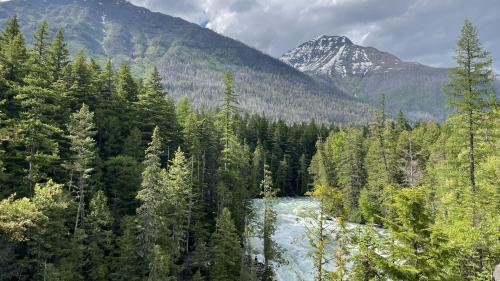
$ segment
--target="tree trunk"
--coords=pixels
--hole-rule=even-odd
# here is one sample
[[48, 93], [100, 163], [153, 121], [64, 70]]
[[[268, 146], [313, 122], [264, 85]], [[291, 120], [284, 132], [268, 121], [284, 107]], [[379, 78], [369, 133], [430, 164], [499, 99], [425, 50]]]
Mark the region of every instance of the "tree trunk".
[[474, 140], [473, 123], [472, 110], [469, 110], [468, 115], [468, 131], [469, 151], [469, 164], [470, 182], [471, 190], [474, 194], [475, 190], [475, 170], [474, 149]]
[[[80, 215], [83, 211], [84, 197], [84, 184], [83, 179], [81, 179], [79, 185], [79, 200], [76, 217], [75, 223], [74, 234], [76, 234], [78, 226], [79, 218], [80, 220]], [[83, 175], [80, 176], [83, 178]]]

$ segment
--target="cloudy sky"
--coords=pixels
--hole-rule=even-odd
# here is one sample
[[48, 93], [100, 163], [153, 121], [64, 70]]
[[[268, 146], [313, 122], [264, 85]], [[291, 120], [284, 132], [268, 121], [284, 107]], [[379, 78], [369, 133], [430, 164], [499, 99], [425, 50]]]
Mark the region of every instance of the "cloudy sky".
[[452, 66], [452, 55], [456, 38], [464, 19], [468, 18], [479, 28], [481, 40], [486, 48], [491, 51], [496, 62], [495, 68], [500, 70], [500, 0], [129, 0], [134, 4], [147, 7], [152, 10], [183, 18], [187, 20], [210, 28], [217, 32], [236, 39], [276, 57], [301, 43], [323, 34], [332, 35], [346, 35], [357, 44], [374, 47], [394, 54], [405, 60], [414, 61], [436, 66]]

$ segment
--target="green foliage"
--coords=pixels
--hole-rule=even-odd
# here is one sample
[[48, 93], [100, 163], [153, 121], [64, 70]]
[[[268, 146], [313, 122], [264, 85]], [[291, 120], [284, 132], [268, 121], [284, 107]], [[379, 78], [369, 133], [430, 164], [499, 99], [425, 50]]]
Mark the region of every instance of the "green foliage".
[[[0, 201], [0, 233], [2, 233], [2, 240], [6, 239], [4, 242], [10, 243], [17, 248], [24, 248], [28, 254], [25, 258], [25, 263], [18, 262], [14, 270], [10, 271], [8, 267], [2, 272], [7, 276], [14, 274], [18, 276], [28, 277], [30, 272], [38, 276], [57, 273], [60, 264], [53, 263], [54, 258], [60, 258], [64, 253], [60, 247], [65, 245], [66, 240], [64, 236], [68, 231], [64, 223], [63, 214], [69, 206], [69, 199], [64, 195], [63, 186], [55, 183], [51, 180], [44, 184], [37, 184], [34, 189], [34, 196], [30, 199], [25, 197], [18, 199], [14, 199], [15, 194], [8, 198]], [[30, 262], [34, 267], [32, 268], [27, 267]]]
[[137, 207], [137, 202], [135, 198], [137, 193], [137, 189], [141, 182], [141, 175], [142, 167], [135, 159], [128, 156], [121, 155], [109, 158], [104, 164], [102, 180], [107, 192], [106, 193], [109, 199], [110, 209], [114, 219], [115, 225], [119, 226], [122, 217], [134, 215]]
[[90, 112], [87, 105], [83, 104], [81, 108], [78, 112], [72, 114], [68, 127], [68, 135], [67, 137], [70, 141], [70, 150], [72, 153], [72, 159], [66, 166], [70, 174], [68, 187], [75, 192], [75, 196], [78, 203], [78, 207], [76, 215], [75, 228], [75, 233], [83, 216], [85, 208], [85, 195], [89, 192], [88, 187], [90, 177], [93, 170], [92, 165], [95, 158], [95, 143], [93, 136], [96, 134], [93, 120], [94, 114]]
[[224, 208], [216, 220], [216, 229], [212, 236], [211, 242], [212, 264], [210, 274], [211, 280], [232, 281], [239, 280], [240, 267], [241, 263], [241, 248], [238, 235], [233, 220], [232, 221], [230, 211], [226, 208]]
[[[177, 135], [179, 128], [175, 114], [175, 106], [174, 102], [163, 89], [162, 79], [156, 67], [148, 79], [144, 83], [144, 85], [139, 93], [135, 104], [138, 114], [137, 119], [139, 122], [138, 127], [145, 136], [149, 137], [152, 133], [155, 126], [158, 126], [164, 137], [164, 148], [171, 147], [175, 148], [178, 142]], [[132, 79], [130, 82], [130, 73], [126, 72], [122, 67], [118, 74], [117, 95], [122, 97], [121, 91], [128, 93], [134, 91], [128, 88], [134, 88]], [[132, 97], [127, 97], [128, 100], [136, 100]], [[125, 89], [120, 90], [121, 87]], [[124, 78], [119, 77], [124, 76]]]
[[176, 257], [180, 253], [188, 251], [187, 245], [189, 237], [189, 229], [192, 217], [193, 200], [194, 194], [193, 194], [191, 177], [192, 173], [191, 168], [180, 147], [176, 152], [172, 161], [170, 162], [166, 177], [163, 179], [165, 187], [164, 194], [168, 201], [168, 207], [170, 208], [169, 221], [172, 223], [171, 230], [174, 236], [174, 248], [169, 249], [171, 253], [175, 253]]
[[264, 247], [263, 253], [264, 255], [264, 267], [263, 280], [274, 280], [275, 276], [274, 271], [275, 267], [282, 261], [281, 257], [282, 249], [278, 246], [277, 242], [273, 239], [276, 229], [277, 215], [274, 206], [277, 194], [277, 189], [274, 189], [272, 185], [272, 180], [271, 173], [268, 166], [264, 164], [264, 175], [261, 184], [261, 192], [263, 203], [264, 219], [261, 231]]
[[36, 225], [36, 221], [43, 218], [43, 214], [37, 208], [35, 204], [31, 202], [28, 198], [24, 198], [16, 200], [15, 197], [15, 193], [8, 198], [1, 201], [0, 206], [0, 230], [10, 239], [14, 241], [23, 241], [27, 239], [26, 233], [28, 230]]
[[316, 152], [312, 159], [308, 169], [309, 172], [312, 176], [314, 185], [333, 186], [331, 171], [332, 168], [328, 160], [328, 156], [327, 156], [325, 151], [323, 142], [319, 139], [316, 144]]
[[127, 216], [122, 219], [121, 230], [121, 234], [118, 238], [117, 243], [118, 248], [117, 251], [117, 257], [113, 266], [112, 280], [120, 281], [124, 281], [128, 280], [135, 281], [141, 280], [143, 268], [145, 267], [144, 260], [138, 255], [139, 247], [137, 240], [137, 233], [138, 231], [136, 219], [133, 217]]
[[221, 159], [224, 165], [224, 169], [227, 170], [230, 165], [238, 161], [237, 148], [238, 150], [239, 145], [236, 133], [236, 127], [235, 118], [238, 112], [238, 104], [233, 86], [233, 75], [229, 72], [224, 75], [224, 83], [225, 87], [224, 91], [224, 95], [221, 108], [218, 117], [218, 121], [217, 125], [221, 134], [221, 144], [223, 147], [221, 154]]
[[484, 50], [479, 40], [477, 30], [470, 21], [466, 20], [463, 25], [460, 37], [458, 38], [455, 58], [457, 65], [450, 73], [450, 80], [444, 89], [448, 93], [450, 105], [456, 109], [458, 114], [463, 116], [466, 130], [465, 137], [469, 150], [469, 175], [470, 187], [474, 192], [475, 186], [475, 167], [476, 163], [475, 146], [474, 142], [476, 137], [477, 131], [483, 125], [483, 121], [490, 111], [495, 95], [492, 84], [493, 82], [493, 73], [491, 68], [492, 60], [490, 53]]
[[[49, 88], [49, 80], [47, 76], [48, 30], [48, 26], [47, 22], [42, 22], [34, 35], [35, 39], [33, 48], [29, 51], [25, 66], [29, 67], [22, 77], [17, 78], [12, 88], [15, 93], [14, 99], [20, 104], [20, 121], [15, 123], [15, 128], [17, 135], [16, 141], [25, 149], [21, 156], [27, 164], [25, 168], [26, 178], [29, 194], [32, 194], [34, 184], [42, 181], [46, 179], [47, 175], [43, 172], [47, 166], [52, 164], [59, 159], [59, 145], [56, 139], [60, 137], [61, 131], [53, 116], [58, 113], [59, 103], [58, 92], [53, 89]], [[7, 33], [14, 34], [17, 28], [13, 22], [13, 26], [4, 34], [4, 38], [10, 37]], [[17, 60], [15, 63], [19, 65], [24, 64]], [[17, 46], [21, 49], [25, 47]]]
[[201, 274], [199, 270], [193, 275], [193, 279], [191, 280], [196, 281], [204, 281], [205, 279]]
[[56, 82], [63, 77], [65, 69], [69, 63], [69, 52], [66, 45], [63, 34], [62, 30], [58, 29], [54, 37], [48, 50], [47, 59], [48, 66], [50, 73], [52, 81]]
[[322, 185], [316, 185], [313, 191], [307, 194], [313, 198], [318, 204], [318, 208], [309, 210], [312, 221], [306, 225], [306, 233], [309, 244], [313, 247], [311, 254], [313, 261], [316, 281], [326, 280], [331, 273], [324, 269], [329, 262], [329, 257], [328, 253], [330, 243], [336, 238], [327, 228], [326, 223], [329, 216], [335, 215], [342, 216], [341, 204], [342, 200], [342, 195], [335, 189], [331, 187]]
[[362, 221], [358, 209], [358, 202], [360, 191], [366, 182], [366, 174], [364, 164], [364, 159], [365, 153], [363, 143], [363, 133], [361, 129], [349, 128], [346, 130], [344, 144], [340, 152], [339, 167], [337, 168], [338, 174], [338, 183], [342, 190], [344, 200], [343, 207], [348, 215], [347, 219], [351, 221]]
[[90, 202], [89, 213], [86, 218], [86, 230], [88, 242], [87, 250], [88, 262], [86, 266], [88, 268], [90, 277], [94, 280], [107, 280], [111, 272], [111, 258], [112, 242], [114, 238], [111, 230], [112, 222], [112, 217], [107, 204], [107, 199], [103, 191], [97, 191]]
[[128, 64], [122, 64], [119, 69], [117, 74], [116, 89], [116, 93], [118, 97], [129, 102], [133, 102], [137, 100], [138, 96], [138, 88], [136, 83], [133, 78]]
[[137, 199], [141, 202], [137, 210], [137, 214], [139, 219], [140, 235], [139, 239], [141, 248], [140, 252], [141, 256], [145, 256], [150, 255], [154, 244], [157, 243], [160, 229], [165, 223], [160, 215], [161, 209], [160, 203], [163, 201], [161, 196], [163, 187], [162, 180], [162, 174], [160, 158], [163, 152], [161, 146], [161, 136], [158, 128], [156, 127], [152, 136], [152, 140], [146, 150], [144, 164], [144, 170], [142, 174], [142, 179], [141, 188], [137, 195]]
[[385, 259], [378, 254], [379, 249], [382, 247], [380, 235], [377, 232], [373, 225], [366, 225], [363, 229], [359, 229], [359, 233], [354, 238], [354, 242], [359, 248], [353, 255], [351, 259], [353, 263], [350, 275], [350, 279], [357, 281], [370, 281], [385, 280], [381, 271], [380, 265]]
[[[262, 192], [265, 215], [263, 229], [266, 279], [272, 279], [273, 266], [282, 263], [274, 236], [277, 218], [272, 206], [278, 188], [281, 195], [303, 195], [316, 183], [311, 195], [318, 203], [313, 223], [308, 226], [308, 240], [312, 247], [317, 280], [487, 280], [500, 255], [498, 233], [500, 218], [500, 128], [500, 116], [496, 100], [487, 97], [490, 71], [488, 55], [480, 47], [476, 31], [467, 21], [458, 43], [457, 64], [448, 88], [457, 112], [440, 125], [433, 122], [408, 123], [402, 113], [393, 121], [385, 111], [384, 102], [370, 126], [337, 128], [315, 123], [289, 124], [239, 112], [239, 98], [235, 93], [242, 85], [240, 76], [226, 75], [224, 97], [220, 110], [197, 110], [185, 99], [177, 107], [163, 88], [164, 84], [156, 70], [142, 83], [135, 79], [129, 67], [123, 64], [116, 75], [110, 60], [101, 66], [96, 58], [86, 58], [82, 52], [70, 59], [61, 30], [52, 35], [45, 21], [40, 23], [27, 50], [17, 19], [13, 17], [6, 25], [0, 37], [0, 250], [0, 280], [174, 280], [192, 277], [196, 280], [237, 280], [256, 277], [241, 248], [249, 216], [250, 199]], [[347, 222], [368, 222], [356, 236]], [[338, 228], [326, 227], [326, 220], [336, 220]], [[336, 270], [325, 271], [327, 262], [333, 264]]]
[[419, 280], [433, 278], [439, 279], [446, 277], [441, 272], [441, 264], [443, 256], [441, 257], [439, 241], [433, 240], [440, 237], [432, 237], [431, 227], [432, 223], [432, 217], [427, 205], [428, 197], [428, 190], [424, 187], [417, 187], [415, 188], [406, 188], [393, 192], [388, 190], [386, 193], [394, 193], [388, 204], [390, 216], [384, 219], [384, 224], [389, 231], [390, 237], [394, 240], [388, 242], [387, 250], [390, 258], [386, 259], [383, 270], [389, 278], [408, 280]]
[[2, 43], [0, 59], [2, 67], [2, 75], [5, 80], [12, 83], [20, 83], [27, 71], [28, 52], [26, 48], [23, 34], [21, 32], [17, 16], [13, 16], [6, 24], [0, 38]]

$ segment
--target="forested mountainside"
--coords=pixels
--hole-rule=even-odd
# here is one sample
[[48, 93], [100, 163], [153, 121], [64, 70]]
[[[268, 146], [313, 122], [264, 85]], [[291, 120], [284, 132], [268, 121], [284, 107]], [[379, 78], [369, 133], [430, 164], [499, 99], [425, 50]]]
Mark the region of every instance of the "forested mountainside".
[[[51, 34], [47, 21], [40, 22], [29, 45], [25, 43], [17, 17], [13, 15], [0, 34], [0, 280], [135, 281], [210, 280], [214, 281], [275, 280], [275, 267], [284, 262], [274, 240], [277, 216], [274, 205], [277, 196], [308, 195], [317, 201], [317, 215], [312, 218], [305, 243], [311, 243], [316, 280], [482, 280], [490, 280], [494, 265], [500, 262], [500, 188], [500, 108], [489, 86], [492, 82], [491, 61], [479, 42], [476, 29], [466, 20], [458, 44], [457, 65], [446, 88], [456, 112], [441, 125], [433, 121], [409, 123], [402, 112], [394, 119], [388, 118], [383, 102], [368, 126], [326, 127], [313, 122], [287, 125], [284, 121], [273, 121], [261, 116], [242, 114], [234, 78], [230, 72], [224, 74], [222, 96], [217, 110], [197, 110], [184, 98], [177, 105], [163, 87], [160, 73], [154, 69], [143, 79], [136, 79], [126, 63], [116, 71], [109, 61], [102, 64], [80, 52], [70, 57], [62, 30]], [[255, 263], [245, 248], [250, 234], [263, 240], [263, 263]], [[263, 221], [251, 228], [253, 198], [262, 198]], [[348, 228], [346, 221], [366, 223], [364, 228]], [[335, 219], [338, 228], [325, 228], [325, 221]]]
[[283, 119], [289, 122], [297, 122], [315, 119], [322, 122], [337, 123], [360, 123], [366, 121], [370, 114], [369, 107], [356, 99], [346, 95], [334, 85], [315, 80], [278, 60], [236, 41], [194, 24], [183, 20], [135, 6], [124, 0], [88, 0], [84, 1], [64, 0], [14, 0], [0, 3], [0, 25], [4, 24], [10, 16], [16, 13], [22, 16], [20, 20], [27, 42], [31, 44], [31, 35], [41, 19], [46, 19], [50, 24], [50, 31], [54, 32], [59, 27], [64, 29], [69, 49], [74, 54], [83, 47], [87, 54], [100, 60], [111, 57], [115, 66], [125, 62], [131, 64], [134, 73], [142, 74], [157, 66], [169, 93], [177, 100], [182, 96], [186, 97], [198, 108], [205, 106], [213, 107], [220, 102], [223, 85], [220, 80], [226, 70], [231, 70], [234, 75], [236, 91], [240, 96], [240, 103], [247, 112], [264, 114], [274, 119]]
[[389, 53], [383, 52], [371, 47], [365, 47], [354, 44], [350, 39], [344, 36], [328, 36], [324, 35], [310, 41], [306, 42], [286, 53], [282, 56], [281, 60], [308, 74], [336, 85], [349, 94], [373, 105], [378, 104], [382, 95], [386, 97], [387, 108], [390, 112], [395, 113], [402, 109], [412, 120], [425, 119], [432, 119], [440, 121], [444, 119], [450, 111], [446, 103], [446, 96], [440, 88], [448, 81], [448, 69], [430, 67], [418, 63], [406, 62]]

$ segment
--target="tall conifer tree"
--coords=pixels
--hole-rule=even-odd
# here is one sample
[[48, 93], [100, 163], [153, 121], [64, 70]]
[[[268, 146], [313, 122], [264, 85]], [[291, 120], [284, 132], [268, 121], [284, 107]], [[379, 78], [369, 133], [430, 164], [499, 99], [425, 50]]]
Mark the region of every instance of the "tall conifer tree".
[[72, 153], [71, 159], [67, 165], [67, 167], [70, 172], [69, 186], [75, 193], [77, 204], [77, 210], [74, 228], [75, 234], [84, 217], [85, 203], [85, 197], [89, 192], [89, 182], [93, 169], [93, 162], [96, 156], [94, 135], [96, 134], [93, 118], [94, 118], [94, 114], [90, 111], [87, 105], [83, 104], [81, 108], [78, 112], [72, 114], [68, 127], [68, 138], [70, 141], [70, 150]]

